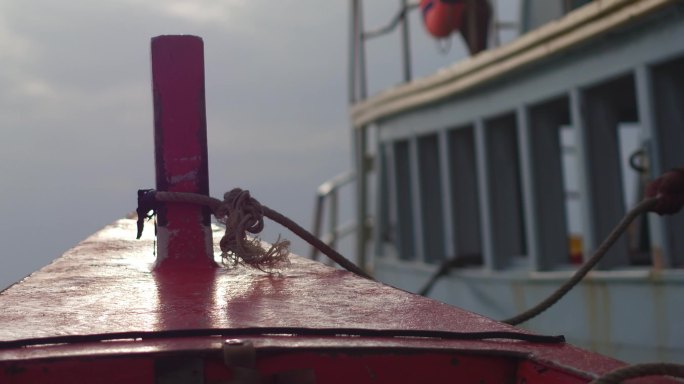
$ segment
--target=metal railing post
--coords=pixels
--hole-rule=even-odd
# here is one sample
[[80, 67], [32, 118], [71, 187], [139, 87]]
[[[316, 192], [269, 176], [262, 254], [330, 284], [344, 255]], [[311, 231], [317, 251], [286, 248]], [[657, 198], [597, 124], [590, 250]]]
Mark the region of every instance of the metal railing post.
[[357, 92], [356, 84], [357, 86], [357, 68], [358, 64], [357, 57], [358, 50], [357, 50], [360, 33], [359, 31], [358, 16], [359, 0], [350, 0], [350, 24], [349, 57], [349, 77], [348, 92], [349, 104], [353, 104], [356, 102]]
[[402, 43], [403, 63], [404, 81], [408, 83], [412, 78], [412, 71], [411, 64], [409, 32], [408, 17], [408, 0], [401, 0], [401, 7], [402, 29]]
[[[337, 244], [337, 240], [356, 231], [356, 223], [352, 222], [338, 226], [339, 214], [339, 189], [355, 180], [355, 174], [351, 172], [338, 175], [319, 186], [317, 194], [312, 233], [328, 245], [334, 248]], [[324, 211], [326, 207], [326, 200], [328, 200], [328, 224], [329, 232], [321, 237], [323, 222]], [[314, 247], [311, 248], [310, 259], [317, 260], [319, 251]]]
[[359, 0], [359, 5], [357, 10], [358, 34], [358, 58], [359, 80], [359, 98], [364, 101], [367, 97], [367, 81], [366, 70], [365, 47], [365, 39], [363, 33], [363, 15], [362, 4], [361, 0]]
[[330, 247], [335, 248], [336, 246], [338, 235], [337, 223], [338, 219], [338, 195], [337, 188], [332, 190], [330, 195], [329, 224], [329, 228], [330, 238], [328, 244]]
[[[318, 194], [316, 201], [316, 207], [314, 211], [314, 215], [313, 234], [316, 238], [321, 238], [321, 231], [322, 219], [325, 201], [325, 195]], [[319, 251], [316, 247], [311, 247], [310, 259], [317, 260]]]

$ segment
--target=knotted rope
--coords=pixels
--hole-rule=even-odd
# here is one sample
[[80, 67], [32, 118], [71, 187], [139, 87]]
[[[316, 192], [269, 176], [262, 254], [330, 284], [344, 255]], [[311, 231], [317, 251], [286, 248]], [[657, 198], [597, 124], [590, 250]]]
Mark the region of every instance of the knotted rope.
[[224, 194], [224, 201], [201, 194], [147, 190], [139, 191], [138, 226], [138, 235], [142, 230], [141, 224], [149, 210], [157, 209], [156, 202], [177, 203], [187, 203], [205, 206], [210, 209], [218, 221], [226, 225], [226, 231], [219, 244], [222, 252], [221, 256], [225, 266], [244, 265], [253, 267], [268, 273], [272, 273], [289, 263], [288, 255], [290, 242], [279, 238], [267, 250], [261, 246], [261, 240], [257, 237], [248, 238], [247, 232], [255, 235], [261, 232], [264, 227], [263, 217], [265, 216], [287, 228], [307, 242], [318, 249], [332, 260], [347, 270], [365, 278], [372, 279], [367, 273], [293, 221], [274, 210], [262, 205], [255, 199], [250, 196], [249, 191], [236, 188]]
[[189, 193], [156, 191], [154, 197], [159, 202], [190, 203], [209, 207], [217, 221], [225, 225], [226, 229], [224, 235], [220, 240], [221, 258], [225, 266], [245, 265], [256, 268], [267, 273], [271, 273], [288, 264], [289, 241], [279, 239], [267, 249], [261, 247], [261, 240], [257, 237], [248, 237], [247, 232], [256, 235], [264, 229], [264, 211], [262, 205], [255, 199], [251, 197], [249, 191], [236, 188], [224, 194], [223, 201], [205, 195]]
[[251, 197], [248, 191], [237, 188], [224, 194], [224, 201], [216, 209], [214, 213], [217, 220], [226, 226], [226, 231], [220, 242], [221, 256], [225, 264], [230, 265], [245, 264], [266, 272], [269, 272], [289, 262], [288, 256], [290, 242], [286, 240], [281, 240], [280, 237], [267, 249], [262, 248], [259, 237], [248, 238], [245, 233], [258, 234], [264, 229], [263, 214], [263, 208], [257, 200]]
[[684, 168], [677, 168], [667, 172], [647, 185], [645, 193], [646, 197], [659, 197], [658, 203], [651, 210], [660, 215], [677, 213], [681, 209], [684, 204]]

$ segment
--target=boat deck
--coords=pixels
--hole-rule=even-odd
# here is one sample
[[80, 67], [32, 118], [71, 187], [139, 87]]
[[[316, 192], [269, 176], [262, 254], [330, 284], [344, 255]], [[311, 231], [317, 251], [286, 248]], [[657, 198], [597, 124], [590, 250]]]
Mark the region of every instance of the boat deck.
[[[586, 382], [589, 378], [623, 365], [618, 361], [587, 352], [567, 344], [549, 344], [510, 340], [452, 340], [434, 337], [394, 337], [376, 332], [423, 330], [457, 332], [527, 332], [463, 310], [375, 282], [293, 255], [290, 266], [277, 277], [246, 268], [152, 272], [154, 241], [150, 234], [135, 241], [135, 220], [122, 219], [102, 229], [50, 264], [0, 293], [0, 365], [10, 382], [49, 377], [46, 373], [67, 371], [86, 361], [102, 376], [102, 372], [110, 372], [111, 380], [119, 380], [133, 373], [112, 368], [118, 364], [134, 368], [138, 376], [153, 377], [159, 370], [159, 357], [180, 353], [207, 356], [220, 355], [226, 338], [247, 341], [260, 353], [295, 356], [295, 366], [317, 361], [335, 371], [336, 364], [347, 363], [360, 369], [371, 360], [392, 359], [390, 363], [377, 363], [397, 375], [408, 374], [418, 368], [448, 374], [433, 367], [440, 366], [453, 374], [463, 369], [482, 377], [526, 377], [529, 383], [549, 379], [548, 372], [568, 382]], [[333, 375], [334, 380], [351, 380], [356, 369], [348, 373]], [[369, 330], [368, 336], [350, 335], [356, 330]], [[272, 358], [268, 364], [276, 371], [279, 365]], [[470, 361], [467, 369], [453, 362]], [[211, 370], [211, 365], [204, 365], [205, 377]], [[324, 379], [326, 374], [316, 371], [317, 377]]]

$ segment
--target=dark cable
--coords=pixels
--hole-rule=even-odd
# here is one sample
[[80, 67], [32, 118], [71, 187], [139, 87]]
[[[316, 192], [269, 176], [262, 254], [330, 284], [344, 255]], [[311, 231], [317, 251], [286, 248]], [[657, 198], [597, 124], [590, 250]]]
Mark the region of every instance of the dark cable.
[[199, 337], [219, 336], [224, 337], [284, 335], [335, 337], [374, 337], [407, 338], [424, 338], [450, 340], [479, 340], [494, 339], [515, 340], [536, 343], [547, 343], [551, 344], [564, 343], [565, 339], [563, 335], [551, 336], [505, 331], [461, 332], [425, 330], [377, 329], [342, 328], [323, 328], [281, 327], [260, 327], [256, 328], [235, 328], [193, 329], [150, 331], [140, 331], [98, 334], [57, 336], [52, 337], [32, 338], [0, 342], [0, 349], [18, 348], [37, 345], [68, 344], [129, 339], [135, 339], [150, 340], [166, 338]]

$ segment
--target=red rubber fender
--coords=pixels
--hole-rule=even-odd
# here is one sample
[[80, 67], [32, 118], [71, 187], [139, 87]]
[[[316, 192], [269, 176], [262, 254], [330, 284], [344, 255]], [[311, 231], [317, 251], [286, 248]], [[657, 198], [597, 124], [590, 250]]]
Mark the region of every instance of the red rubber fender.
[[425, 26], [430, 34], [437, 38], [443, 38], [448, 36], [453, 32], [460, 28], [463, 18], [464, 4], [464, 0], [421, 0], [419, 5], [421, 9]]

